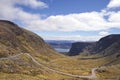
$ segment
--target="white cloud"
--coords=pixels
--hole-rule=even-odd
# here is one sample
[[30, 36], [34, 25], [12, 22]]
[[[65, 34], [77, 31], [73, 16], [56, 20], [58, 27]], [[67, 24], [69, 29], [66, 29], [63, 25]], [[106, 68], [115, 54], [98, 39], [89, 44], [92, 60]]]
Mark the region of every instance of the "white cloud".
[[64, 36], [41, 36], [46, 40], [69, 40], [82, 41], [97, 41], [103, 36], [88, 36], [74, 35], [66, 36], [62, 35]]
[[102, 36], [106, 36], [110, 34], [110, 33], [106, 31], [103, 31], [99, 32], [99, 35]]
[[84, 13], [76, 14], [63, 15], [51, 16], [43, 20], [32, 21], [29, 26], [29, 29], [34, 30], [46, 30], [50, 31], [48, 30], [53, 31], [75, 31], [79, 30], [88, 31], [92, 31], [101, 30], [109, 28], [108, 26], [107, 28], [106, 22], [101, 14], [97, 12], [93, 12], [87, 13], [88, 12]]
[[116, 22], [120, 23], [120, 11], [112, 13], [109, 17], [109, 21], [112, 22]]
[[[103, 16], [97, 12], [87, 12], [85, 13], [73, 14], [65, 15], [51, 16], [49, 17], [45, 20], [46, 22], [47, 23], [53, 26], [53, 27], [57, 27], [57, 29], [59, 29], [61, 31], [74, 31], [79, 30], [88, 31], [92, 31], [101, 29], [105, 29], [107, 27], [102, 27], [106, 25], [103, 25], [106, 23], [104, 19], [102, 18]], [[101, 24], [102, 23], [104, 24]]]
[[[41, 19], [41, 15], [39, 14], [32, 14], [25, 11], [23, 11], [21, 7], [17, 7], [14, 5], [19, 4], [27, 6], [36, 7], [41, 7], [46, 6], [46, 4], [40, 1], [35, 0], [5, 0], [1, 0], [0, 5], [0, 18], [3, 19], [13, 20], [17, 20], [23, 23], [24, 26], [26, 26], [26, 28], [31, 30], [34, 31], [76, 31], [80, 30], [85, 31], [91, 31], [104, 30], [116, 27], [116, 28], [120, 28], [120, 15], [119, 17], [120, 12], [111, 12], [111, 13], [106, 11], [96, 12], [95, 11], [91, 12], [82, 13], [74, 14], [62, 15], [50, 16], [45, 19]], [[108, 19], [109, 20], [104, 19], [104, 15], [105, 17], [107, 13]], [[7, 1], [7, 3], [5, 2]], [[5, 4], [7, 5], [4, 5]]]
[[20, 7], [15, 6], [18, 4], [31, 7], [34, 8], [45, 8], [48, 6], [46, 4], [40, 1], [36, 0], [1, 0], [0, 3], [0, 19], [15, 20], [19, 21], [19, 22], [23, 23], [24, 26], [29, 26], [29, 23], [32, 21], [41, 20], [40, 17], [41, 19], [41, 15], [37, 14], [33, 14], [25, 11], [21, 8], [23, 7], [18, 6]]
[[[106, 13], [100, 12], [87, 12], [85, 13], [73, 14], [63, 15], [51, 16], [43, 20], [39, 19], [41, 20], [38, 20], [34, 21], [34, 20], [29, 23], [29, 25], [28, 29], [34, 30], [37, 31], [41, 30], [50, 31], [76, 31], [80, 30], [85, 31], [93, 31], [106, 30], [112, 28], [120, 28], [120, 19], [119, 12], [112, 12]], [[107, 21], [105, 18], [104, 20], [104, 15], [105, 17], [107, 13], [108, 18]]]
[[46, 3], [45, 5], [45, 3], [38, 0], [1, 0], [1, 3], [6, 3], [3, 5], [7, 4], [6, 5], [12, 6], [17, 4], [27, 6], [33, 8], [47, 8], [48, 7]]
[[107, 6], [107, 8], [115, 8], [120, 7], [120, 0], [110, 0], [110, 2]]
[[[47, 8], [48, 7], [47, 4], [46, 4], [43, 2], [36, 0], [14, 0], [14, 2], [18, 4], [28, 6], [35, 9], [36, 8]], [[13, 0], [12, 0], [12, 1], [13, 1]]]
[[[104, 31], [108, 29], [115, 28], [120, 28], [120, 11], [115, 12], [115, 11], [102, 10], [101, 12], [92, 11], [92, 12], [79, 13], [73, 14], [50, 16], [44, 19], [41, 19], [41, 15], [39, 14], [30, 13], [23, 10], [21, 6], [15, 6], [18, 5], [22, 5], [35, 9], [41, 8], [45, 8], [49, 7], [43, 2], [36, 0], [1, 0], [0, 3], [0, 19], [15, 20], [16, 20], [22, 23], [26, 28], [31, 30], [34, 31], [68, 31], [79, 31], [77, 30], [86, 31], [97, 31], [102, 30]], [[90, 36], [85, 37], [76, 35], [77, 36], [73, 35], [75, 36], [62, 36], [56, 37], [58, 36], [51, 36], [50, 38], [57, 39], [70, 39], [72, 38], [82, 40], [95, 40], [99, 38], [100, 36]], [[120, 0], [111, 0], [107, 7], [110, 8], [120, 7], [119, 6], [120, 2], [119, 2]], [[101, 32], [98, 34], [102, 35], [106, 35], [108, 33], [106, 32]], [[106, 16], [109, 18], [107, 19], [103, 18]], [[50, 37], [45, 38], [47, 39], [48, 38]]]

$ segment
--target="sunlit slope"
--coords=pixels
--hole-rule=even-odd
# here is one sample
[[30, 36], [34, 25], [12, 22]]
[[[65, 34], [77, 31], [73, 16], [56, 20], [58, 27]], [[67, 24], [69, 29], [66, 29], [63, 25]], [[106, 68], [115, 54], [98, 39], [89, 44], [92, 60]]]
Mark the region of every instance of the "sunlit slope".
[[[44, 42], [44, 40], [37, 35], [29, 31], [19, 27], [15, 24], [9, 21], [0, 21], [0, 80], [45, 80], [89, 80], [87, 77], [90, 77], [88, 76], [92, 75], [92, 69], [97, 68], [98, 68], [95, 72], [96, 76], [97, 74], [97, 79], [100, 80], [105, 79], [120, 78], [119, 73], [120, 73], [119, 69], [120, 71], [120, 58], [119, 53], [115, 52], [115, 54], [105, 55], [106, 56], [100, 55], [82, 56], [81, 55], [72, 57], [66, 56], [59, 54], [52, 49], [49, 45]], [[113, 49], [114, 46], [119, 47], [119, 44], [115, 44], [110, 47], [110, 49], [111, 51], [116, 49], [117, 48]], [[84, 79], [77, 76], [86, 76], [86, 79], [84, 77]]]
[[21, 53], [29, 53], [34, 56], [40, 57], [41, 59], [48, 60], [56, 58], [61, 57], [61, 55], [56, 53], [49, 45], [45, 43], [43, 39], [36, 34], [30, 31], [26, 30], [22, 28], [21, 28], [14, 23], [9, 21], [5, 21], [1, 20], [0, 23], [0, 57], [5, 57], [11, 55], [13, 55]]

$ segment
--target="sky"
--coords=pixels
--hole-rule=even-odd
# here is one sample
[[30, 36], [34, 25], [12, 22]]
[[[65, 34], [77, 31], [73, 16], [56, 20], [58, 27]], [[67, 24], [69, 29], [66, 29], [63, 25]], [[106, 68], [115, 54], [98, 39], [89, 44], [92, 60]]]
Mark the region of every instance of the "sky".
[[34, 32], [40, 36], [45, 40], [66, 40], [85, 41], [96, 41], [100, 39], [102, 37], [112, 34], [120, 34], [120, 0], [0, 0], [0, 19], [3, 20], [9, 20], [14, 22], [19, 25], [19, 26], [32, 31]]

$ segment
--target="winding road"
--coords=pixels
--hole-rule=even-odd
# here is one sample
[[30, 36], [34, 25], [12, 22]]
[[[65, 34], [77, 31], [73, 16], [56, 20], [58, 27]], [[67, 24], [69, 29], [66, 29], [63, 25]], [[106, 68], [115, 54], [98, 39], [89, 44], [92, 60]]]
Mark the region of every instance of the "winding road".
[[12, 56], [10, 56], [6, 58], [0, 58], [0, 60], [10, 59], [14, 59], [18, 57], [23, 54], [25, 54], [31, 58], [33, 62], [40, 66], [42, 66], [44, 68], [56, 73], [68, 76], [73, 77], [80, 78], [84, 78], [93, 79], [97, 78], [95, 71], [99, 68], [92, 68], [91, 73], [92, 74], [88, 76], [76, 75], [71, 74], [59, 71], [55, 70], [45, 66], [44, 65], [40, 63], [36, 60], [28, 53], [22, 53]]

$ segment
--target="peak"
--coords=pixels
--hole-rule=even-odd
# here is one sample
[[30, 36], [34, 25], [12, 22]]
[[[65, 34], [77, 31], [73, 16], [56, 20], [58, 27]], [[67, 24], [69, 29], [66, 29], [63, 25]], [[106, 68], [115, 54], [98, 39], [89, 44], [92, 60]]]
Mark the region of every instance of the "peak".
[[[107, 37], [120, 37], [120, 34], [110, 34], [112, 35], [104, 36]], [[104, 37], [103, 37], [103, 38], [104, 38]]]
[[120, 37], [120, 34], [112, 34], [107, 36], [105, 37]]
[[13, 25], [17, 25], [15, 23], [7, 20], [0, 20], [0, 23], [4, 23]]
[[106, 39], [116, 39], [114, 40], [118, 39], [116, 40], [120, 39], [120, 34], [112, 34], [107, 36], [106, 36], [100, 39], [100, 41]]
[[0, 32], [5, 34], [1, 34], [1, 35], [8, 36], [19, 35], [23, 33], [23, 29], [21, 28], [16, 24], [10, 21], [4, 20], [0, 20]]

